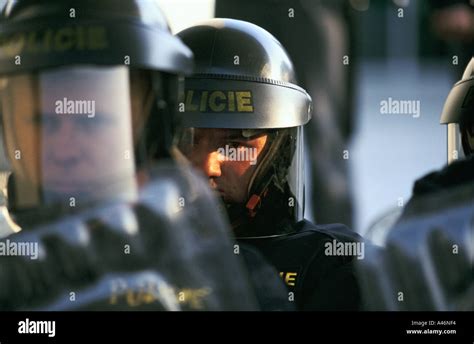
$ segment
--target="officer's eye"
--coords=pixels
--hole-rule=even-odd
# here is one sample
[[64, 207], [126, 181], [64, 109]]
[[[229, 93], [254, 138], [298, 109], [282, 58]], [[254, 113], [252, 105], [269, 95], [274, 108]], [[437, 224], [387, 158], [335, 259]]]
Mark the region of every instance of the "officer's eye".
[[41, 116], [38, 114], [33, 115], [30, 119], [29, 117], [28, 121], [31, 123], [35, 125], [40, 125], [42, 122]]
[[93, 117], [83, 116], [77, 119], [76, 118], [77, 123], [80, 127], [81, 128], [85, 130], [101, 130], [105, 127], [111, 125], [112, 121], [111, 119], [106, 116], [98, 114], [97, 115]]

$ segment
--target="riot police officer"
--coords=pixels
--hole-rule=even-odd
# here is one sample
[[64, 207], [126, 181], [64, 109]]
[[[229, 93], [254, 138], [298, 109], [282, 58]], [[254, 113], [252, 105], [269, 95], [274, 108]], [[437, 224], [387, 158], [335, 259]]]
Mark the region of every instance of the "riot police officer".
[[190, 162], [208, 177], [210, 185], [222, 198], [235, 235], [241, 243], [248, 243], [259, 249], [278, 270], [289, 289], [288, 300], [296, 303], [298, 309], [338, 310], [343, 309], [358, 309], [358, 288], [352, 269], [354, 255], [342, 250], [331, 250], [337, 246], [360, 245], [359, 238], [343, 225], [314, 225], [303, 219], [303, 127], [311, 118], [311, 98], [296, 82], [292, 62], [279, 42], [265, 30], [248, 22], [229, 19], [214, 19], [184, 30], [177, 35], [193, 50], [196, 64], [194, 74], [185, 81], [185, 101], [182, 105], [180, 117], [186, 130], [182, 131], [179, 147]]

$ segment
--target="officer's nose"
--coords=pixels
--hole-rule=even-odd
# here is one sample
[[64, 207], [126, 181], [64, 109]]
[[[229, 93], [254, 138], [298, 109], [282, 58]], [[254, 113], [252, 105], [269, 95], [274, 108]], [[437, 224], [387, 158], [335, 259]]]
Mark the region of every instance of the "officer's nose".
[[206, 154], [202, 162], [202, 168], [204, 172], [209, 178], [214, 177], [220, 177], [221, 175], [221, 167], [220, 165], [222, 160], [220, 155], [217, 151], [213, 151]]

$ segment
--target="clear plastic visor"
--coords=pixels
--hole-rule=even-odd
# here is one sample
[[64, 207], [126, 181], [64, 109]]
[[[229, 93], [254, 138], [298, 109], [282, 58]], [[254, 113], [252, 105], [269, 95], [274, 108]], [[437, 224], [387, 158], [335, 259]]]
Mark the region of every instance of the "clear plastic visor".
[[136, 196], [134, 153], [132, 122], [141, 121], [133, 113], [133, 108], [128, 67], [82, 67], [77, 66], [43, 71], [35, 74], [23, 74], [1, 79], [1, 94], [3, 133], [6, 155], [15, 178], [15, 199], [19, 207], [29, 208], [42, 204], [81, 202], [90, 202], [118, 195], [128, 198]]

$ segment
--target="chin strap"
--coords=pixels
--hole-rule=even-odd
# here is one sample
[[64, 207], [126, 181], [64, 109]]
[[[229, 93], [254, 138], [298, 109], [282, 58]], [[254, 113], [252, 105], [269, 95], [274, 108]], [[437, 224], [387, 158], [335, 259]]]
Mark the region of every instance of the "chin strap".
[[246, 204], [246, 208], [248, 212], [248, 216], [251, 218], [254, 218], [262, 204], [263, 200], [265, 199], [268, 194], [268, 190], [273, 178], [270, 178], [266, 184], [265, 184], [260, 193], [253, 193], [249, 198]]
[[288, 133], [281, 129], [276, 135], [269, 144], [270, 144], [262, 159], [253, 174], [250, 181], [248, 191], [249, 196], [245, 207], [246, 207], [249, 217], [250, 218], [254, 218], [261, 207], [263, 200], [267, 197], [269, 188], [273, 184], [276, 188], [280, 188], [283, 191], [282, 181], [279, 181], [279, 177], [276, 170], [280, 167], [281, 163], [278, 151], [285, 145], [285, 140], [289, 139]]
[[246, 205], [246, 209], [247, 208], [249, 212], [249, 216], [253, 218], [256, 214], [257, 213], [256, 208], [260, 206], [262, 201], [262, 198], [259, 196], [255, 194], [253, 194], [250, 198]]

